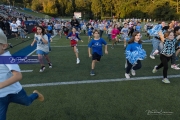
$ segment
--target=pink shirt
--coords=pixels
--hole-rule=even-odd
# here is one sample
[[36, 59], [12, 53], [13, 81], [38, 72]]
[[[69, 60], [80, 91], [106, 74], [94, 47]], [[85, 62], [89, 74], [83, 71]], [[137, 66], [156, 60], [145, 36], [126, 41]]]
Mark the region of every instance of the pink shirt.
[[111, 36], [112, 34], [112, 39], [115, 39], [116, 37], [120, 32], [118, 29], [114, 29], [113, 28], [112, 32]]

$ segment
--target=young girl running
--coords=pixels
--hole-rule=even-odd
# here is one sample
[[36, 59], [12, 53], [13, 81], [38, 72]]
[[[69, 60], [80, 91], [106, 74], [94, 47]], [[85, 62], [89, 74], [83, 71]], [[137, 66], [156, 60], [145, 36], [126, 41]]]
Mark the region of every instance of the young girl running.
[[72, 32], [70, 32], [68, 36], [66, 37], [72, 41], [70, 43], [73, 50], [75, 54], [77, 59], [76, 64], [79, 64], [80, 63], [80, 59], [79, 58], [77, 44], [78, 40], [81, 40], [82, 43], [83, 41], [79, 38], [78, 33], [76, 33], [76, 29], [74, 28], [72, 28]]
[[48, 40], [48, 36], [45, 34], [45, 30], [42, 26], [38, 26], [37, 28], [37, 32], [34, 37], [34, 40], [31, 45], [32, 47], [36, 41], [37, 43], [37, 49], [36, 53], [38, 54], [38, 58], [40, 62], [41, 66], [40, 71], [38, 72], [43, 72], [45, 70], [45, 66], [43, 62], [43, 54], [44, 56], [48, 62], [49, 66], [49, 68], [52, 68], [52, 62], [51, 64], [50, 60], [48, 56], [49, 50]]
[[115, 42], [119, 41], [118, 40], [117, 35], [121, 32], [117, 29], [118, 27], [117, 23], [116, 25], [115, 23], [113, 30], [112, 31], [112, 35], [111, 33], [112, 37], [111, 35], [112, 39], [112, 47], [110, 48], [114, 49], [114, 46]]
[[[89, 57], [93, 57], [92, 58], [91, 70], [90, 75], [93, 76], [95, 75], [94, 71], [95, 65], [95, 63], [100, 61], [102, 54], [103, 56], [102, 47], [104, 43], [105, 47], [105, 54], [108, 54], [107, 48], [107, 44], [105, 40], [102, 38], [100, 38], [100, 32], [98, 30], [94, 30], [93, 35], [94, 35], [94, 39], [92, 39], [88, 45], [88, 49]], [[93, 51], [91, 55], [91, 47]]]
[[155, 73], [161, 68], [163, 67], [163, 78], [162, 82], [166, 83], [170, 83], [170, 82], [167, 77], [168, 66], [168, 62], [170, 61], [173, 54], [174, 52], [175, 54], [175, 47], [176, 39], [180, 39], [179, 35], [175, 40], [174, 35], [175, 34], [171, 31], [166, 32], [163, 36], [163, 34], [160, 30], [159, 35], [159, 36], [161, 40], [164, 44], [162, 45], [164, 45], [162, 50], [160, 54], [160, 58], [161, 62], [158, 66], [155, 66], [152, 72]]
[[121, 30], [122, 38], [124, 41], [124, 49], [126, 46], [126, 41], [129, 40], [128, 36], [129, 30], [127, 24], [128, 23], [124, 23], [124, 26]]
[[141, 35], [140, 32], [137, 31], [133, 33], [132, 36], [132, 37], [128, 43], [128, 47], [127, 45], [125, 53], [126, 55], [126, 60], [127, 64], [125, 76], [126, 78], [130, 78], [130, 72], [131, 70], [131, 74], [134, 76], [136, 75], [135, 70], [137, 70], [141, 68], [142, 67], [141, 62], [141, 60], [144, 60], [146, 56], [146, 52], [145, 51], [142, 47]]

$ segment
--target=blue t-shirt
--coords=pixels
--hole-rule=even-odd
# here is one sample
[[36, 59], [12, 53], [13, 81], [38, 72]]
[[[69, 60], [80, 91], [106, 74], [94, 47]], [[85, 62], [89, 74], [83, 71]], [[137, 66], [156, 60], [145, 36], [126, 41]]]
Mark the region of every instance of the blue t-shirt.
[[48, 24], [47, 29], [47, 30], [51, 31], [52, 30], [52, 26], [49, 26]]
[[142, 44], [140, 44], [136, 42], [128, 44], [127, 49], [126, 47], [126, 51], [131, 51], [132, 52], [138, 50], [136, 49], [140, 47], [141, 48], [142, 48]]
[[89, 48], [92, 48], [93, 53], [96, 53], [102, 56], [103, 54], [102, 50], [102, 46], [103, 44], [106, 45], [107, 45], [107, 44], [105, 40], [101, 38], [98, 39], [100, 40], [96, 40], [92, 39], [88, 45]]
[[88, 36], [92, 36], [93, 28], [88, 28]]
[[142, 27], [137, 25], [136, 27], [136, 31], [140, 32], [141, 28]]

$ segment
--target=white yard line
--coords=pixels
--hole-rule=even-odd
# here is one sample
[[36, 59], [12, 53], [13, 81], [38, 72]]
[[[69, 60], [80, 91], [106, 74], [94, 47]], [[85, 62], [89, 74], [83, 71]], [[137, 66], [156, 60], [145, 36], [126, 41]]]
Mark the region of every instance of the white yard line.
[[21, 70], [21, 72], [33, 72], [33, 70]]
[[[95, 80], [88, 80], [78, 81], [62, 82], [57, 82], [47, 83], [27, 84], [21, 85], [24, 87], [31, 87], [46, 86], [50, 86], [65, 85], [69, 85], [84, 84], [97, 83], [101, 83], [116, 82], [125, 81], [140, 80], [148, 80], [159, 79], [160, 82], [162, 78], [162, 76], [148, 76], [146, 77], [136, 77], [128, 79], [124, 78], [115, 79], [111, 79]], [[180, 75], [169, 75], [168, 78], [175, 78], [180, 77]]]

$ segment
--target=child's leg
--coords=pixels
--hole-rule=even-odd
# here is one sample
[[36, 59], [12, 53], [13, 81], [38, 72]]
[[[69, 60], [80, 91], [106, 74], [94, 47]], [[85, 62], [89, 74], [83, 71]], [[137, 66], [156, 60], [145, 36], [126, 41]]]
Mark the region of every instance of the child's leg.
[[96, 64], [97, 60], [92, 60], [92, 62], [91, 69], [94, 70], [95, 66], [95, 62]]
[[88, 36], [88, 43], [90, 41], [91, 37], [92, 36]]
[[129, 74], [131, 69], [133, 65], [127, 60], [127, 62], [126, 73]]
[[40, 54], [38, 54], [38, 58], [40, 62], [41, 66], [44, 66], [43, 60], [43, 56]]
[[6, 115], [9, 103], [8, 96], [5, 97], [1, 98], [0, 99], [0, 120], [6, 120]]
[[126, 38], [124, 38], [124, 47], [126, 47]]
[[142, 66], [141, 62], [142, 61], [138, 60], [136, 65], [131, 69], [136, 70], [137, 70], [141, 68]]
[[33, 93], [30, 95], [28, 97], [24, 89], [22, 89], [19, 93], [15, 94], [11, 94], [11, 97], [10, 102], [11, 102], [23, 105], [28, 106], [35, 100], [38, 98], [38, 94], [37, 93]]
[[49, 63], [50, 63], [50, 59], [49, 59], [48, 55], [44, 55], [46, 59], [48, 62]]
[[73, 50], [75, 54], [77, 59], [79, 59], [78, 52], [78, 50], [76, 46], [75, 47], [74, 45]]

